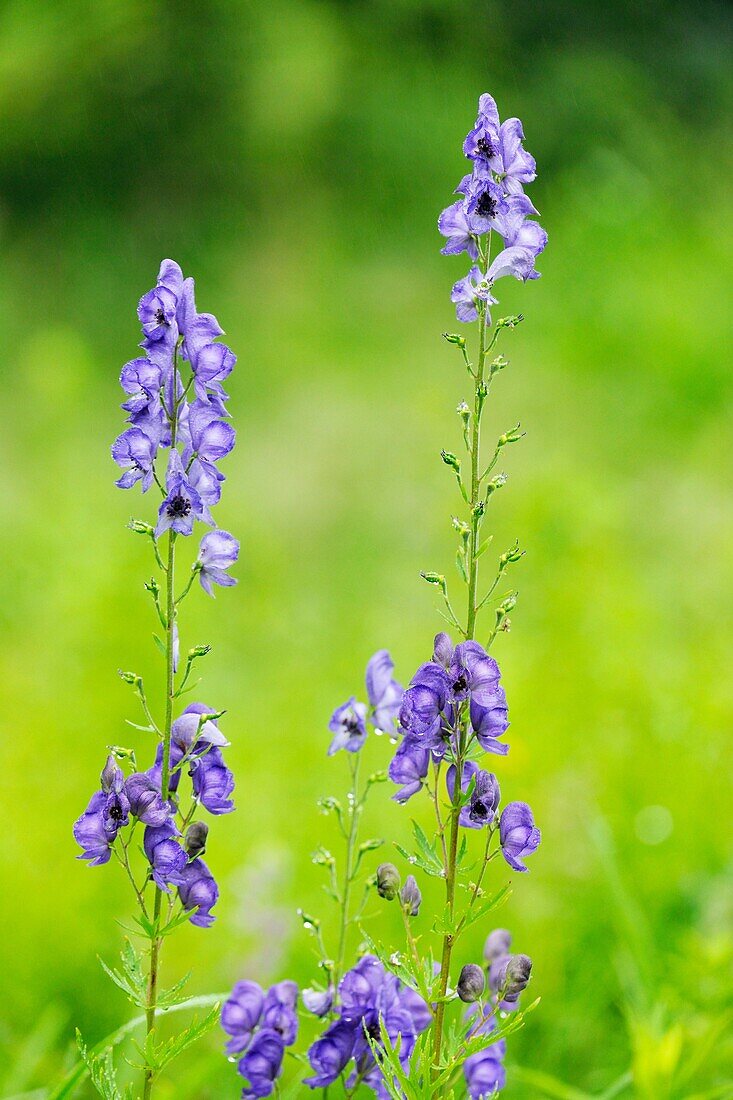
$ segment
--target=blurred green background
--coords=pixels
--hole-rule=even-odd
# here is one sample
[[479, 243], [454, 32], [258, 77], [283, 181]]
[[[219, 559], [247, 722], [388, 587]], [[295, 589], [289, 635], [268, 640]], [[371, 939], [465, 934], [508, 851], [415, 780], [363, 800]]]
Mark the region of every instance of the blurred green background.
[[[116, 491], [108, 446], [122, 427], [117, 376], [139, 339], [134, 307], [168, 255], [196, 277], [199, 308], [217, 313], [240, 360], [229, 390], [238, 439], [217, 519], [243, 541], [238, 587], [210, 603], [200, 592], [184, 606], [183, 643], [212, 642], [200, 698], [226, 710], [238, 812], [214, 822], [208, 860], [223, 889], [212, 931], [187, 927], [165, 958], [168, 978], [193, 967], [192, 992], [225, 991], [238, 977], [314, 979], [312, 948], [294, 912], [300, 905], [334, 923], [310, 854], [320, 842], [336, 847], [332, 821], [318, 815], [316, 798], [345, 788], [346, 760], [325, 758], [330, 710], [362, 686], [364, 664], [376, 647], [389, 647], [403, 682], [428, 654], [439, 620], [418, 569], [451, 569], [455, 488], [438, 450], [460, 446], [455, 404], [469, 392], [459, 357], [439, 336], [456, 325], [448, 293], [465, 262], [440, 256], [435, 221], [463, 170], [461, 143], [482, 90], [492, 90], [504, 116], [520, 115], [540, 172], [531, 193], [551, 237], [536, 284], [501, 286], [501, 312], [522, 310], [528, 319], [502, 346], [512, 362], [492, 392], [488, 438], [521, 420], [528, 437], [504, 457], [510, 479], [490, 516], [497, 554], [517, 538], [529, 551], [511, 579], [521, 593], [511, 632], [496, 645], [510, 702], [512, 754], [497, 767], [506, 797], [528, 799], [543, 830], [543, 845], [497, 920], [535, 960], [534, 992], [543, 1002], [510, 1045], [508, 1099], [547, 1095], [582, 1100], [632, 1076], [618, 1094], [652, 1099], [732, 1096], [731, 681], [733, 385], [730, 367], [730, 160], [724, 124], [731, 108], [730, 11], [723, 3], [531, 2], [272, 0], [268, 3], [8, 0], [0, 7], [0, 305], [6, 418], [2, 436], [5, 548], [0, 590], [4, 790], [0, 1096], [35, 1094], [72, 1064], [73, 1025], [95, 1042], [131, 1013], [95, 958], [115, 958], [130, 900], [119, 872], [78, 864], [70, 827], [96, 785], [107, 743], [133, 743], [143, 759], [150, 746], [123, 722], [138, 715], [117, 667], [145, 673], [153, 699], [161, 689], [151, 610], [142, 583], [150, 573], [149, 547], [124, 528], [131, 514], [149, 520], [154, 500]], [[239, 1086], [214, 1033], [160, 1085], [160, 1097], [236, 1097]], [[405, 840], [411, 815], [379, 790], [364, 832]], [[372, 738], [369, 761], [382, 767], [389, 746]], [[463, 953], [480, 952], [484, 928]]]

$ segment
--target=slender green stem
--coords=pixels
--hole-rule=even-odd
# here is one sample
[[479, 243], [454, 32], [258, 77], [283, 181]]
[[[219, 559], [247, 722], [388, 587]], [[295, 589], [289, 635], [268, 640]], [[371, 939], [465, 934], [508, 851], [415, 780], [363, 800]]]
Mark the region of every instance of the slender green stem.
[[338, 948], [333, 975], [333, 984], [337, 987], [343, 966], [346, 943], [347, 931], [350, 923], [349, 910], [354, 861], [354, 853], [358, 831], [359, 820], [363, 803], [359, 798], [358, 788], [360, 753], [351, 754], [350, 764], [352, 775], [352, 785], [350, 795], [351, 803], [350, 807], [351, 815], [350, 826], [347, 840], [345, 868], [343, 886], [341, 893], [341, 917]]

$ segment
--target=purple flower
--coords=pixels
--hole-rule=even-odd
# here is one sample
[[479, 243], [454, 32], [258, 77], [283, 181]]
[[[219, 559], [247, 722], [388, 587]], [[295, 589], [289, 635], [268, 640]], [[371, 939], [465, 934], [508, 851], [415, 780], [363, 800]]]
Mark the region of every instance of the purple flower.
[[369, 661], [366, 670], [366, 685], [369, 702], [374, 710], [370, 720], [375, 727], [386, 732], [393, 731], [403, 694], [403, 688], [392, 676], [394, 664], [387, 650], [383, 649], [376, 652]]
[[128, 825], [130, 806], [125, 790], [123, 775], [114, 758], [110, 754], [101, 775], [101, 790], [95, 792], [83, 814], [78, 818], [73, 827], [73, 835], [83, 851], [77, 858], [89, 861], [89, 866], [99, 866], [109, 861], [112, 846], [120, 828]]
[[184, 471], [178, 451], [173, 450], [170, 456], [166, 481], [167, 494], [159, 509], [159, 518], [155, 533], [158, 538], [164, 531], [171, 529], [179, 534], [191, 535], [195, 519], [208, 523], [213, 523], [207, 506], [201, 498]]
[[[474, 786], [468, 802], [460, 811], [459, 822], [464, 827], [479, 829], [493, 822], [500, 800], [500, 791], [498, 781], [495, 775], [480, 769], [474, 761], [466, 761], [463, 766], [461, 789], [466, 792], [472, 779], [474, 779]], [[446, 775], [446, 783], [450, 800], [454, 801], [456, 769], [452, 764]]]
[[334, 735], [328, 750], [329, 757], [342, 748], [350, 752], [356, 752], [361, 749], [366, 739], [367, 734], [365, 720], [368, 706], [359, 702], [353, 697], [335, 710], [329, 722], [329, 729]]
[[[180, 780], [180, 763], [185, 751], [172, 741], [170, 748], [168, 794], [176, 794]], [[163, 748], [162, 743], [158, 743], [154, 764], [144, 773], [153, 783], [157, 790], [161, 790], [162, 776], [162, 766]]]
[[[140, 300], [137, 311], [146, 339], [155, 342], [164, 338], [168, 341], [171, 337], [171, 331], [175, 325], [176, 309], [178, 302], [176, 294], [167, 287], [162, 285], [158, 285], [143, 296]], [[174, 330], [172, 339], [175, 340], [177, 334]]]
[[500, 1057], [495, 1051], [496, 1044], [466, 1058], [464, 1065], [464, 1072], [470, 1100], [489, 1100], [506, 1085], [506, 1073]]
[[219, 893], [217, 885], [206, 864], [200, 858], [196, 858], [184, 866], [178, 886], [179, 897], [185, 910], [195, 910], [189, 919], [191, 923], [200, 927], [208, 927], [216, 920], [209, 912], [217, 902]]
[[522, 861], [527, 856], [533, 853], [540, 844], [541, 836], [540, 830], [535, 825], [530, 807], [525, 802], [512, 802], [507, 805], [501, 814], [500, 825], [500, 841], [504, 858], [515, 871], [524, 872], [528, 870]]
[[502, 956], [508, 955], [512, 940], [511, 933], [505, 929], [495, 929], [488, 935], [484, 945], [484, 957], [489, 964]]
[[465, 178], [457, 189], [465, 194], [466, 211], [476, 229], [480, 233], [486, 233], [495, 228], [498, 217], [507, 208], [502, 189], [493, 179], [490, 175], [479, 172]]
[[160, 403], [160, 391], [162, 384], [161, 369], [147, 357], [138, 357], [123, 366], [120, 377], [120, 383], [128, 398], [121, 407], [130, 414], [129, 420], [134, 423], [137, 419], [147, 413], [157, 419], [162, 411]]
[[233, 775], [225, 764], [220, 750], [216, 747], [209, 747], [202, 751], [201, 755], [192, 757], [190, 768], [194, 795], [211, 814], [219, 815], [234, 811], [234, 804], [229, 797], [234, 789], [235, 783]]
[[394, 800], [401, 803], [405, 802], [420, 790], [428, 773], [430, 760], [430, 747], [423, 739], [408, 734], [401, 741], [389, 766], [388, 773], [390, 780], [402, 786], [393, 796]]
[[281, 1036], [272, 1029], [262, 1028], [254, 1037], [248, 1049], [238, 1064], [238, 1071], [246, 1081], [242, 1094], [242, 1100], [257, 1100], [271, 1095], [274, 1089], [274, 1083], [281, 1072], [285, 1045]]
[[440, 252], [445, 255], [453, 255], [467, 252], [471, 259], [476, 260], [478, 256], [476, 237], [484, 231], [478, 220], [473, 218], [469, 212], [465, 201], [459, 200], [446, 208], [441, 214], [438, 221], [438, 227], [441, 234], [448, 239], [445, 245]]
[[205, 717], [218, 714], [213, 708], [201, 703], [191, 703], [173, 723], [171, 729], [171, 742], [184, 752], [188, 752], [202, 743], [208, 744], [220, 747], [227, 747], [229, 743], [215, 722]]
[[153, 466], [158, 446], [139, 426], [133, 426], [122, 433], [113, 443], [111, 451], [113, 460], [125, 471], [115, 483], [120, 488], [130, 488], [138, 482], [142, 482], [142, 491], [146, 492], [152, 484], [154, 475]]
[[143, 843], [144, 850], [150, 864], [152, 878], [160, 889], [168, 893], [170, 885], [180, 886], [183, 881], [183, 876], [187, 863], [186, 853], [177, 839], [181, 835], [170, 820], [159, 826], [146, 826]]
[[478, 317], [478, 309], [477, 302], [481, 301], [487, 304], [495, 304], [497, 300], [490, 295], [490, 287], [479, 267], [473, 266], [465, 277], [454, 284], [451, 293], [451, 300], [456, 306], [457, 319], [465, 323], [475, 321]]
[[208, 404], [196, 401], [189, 408], [188, 421], [184, 437], [187, 436], [183, 459], [187, 465], [194, 456], [205, 466], [214, 464], [231, 452], [235, 443], [236, 433], [228, 422], [219, 418], [215, 409]]
[[415, 917], [419, 915], [419, 910], [422, 900], [422, 895], [414, 875], [408, 875], [400, 892], [400, 902], [402, 906], [411, 917]]
[[470, 708], [471, 723], [478, 741], [486, 752], [502, 755], [507, 755], [510, 746], [498, 740], [506, 731], [509, 725], [506, 698], [504, 690], [498, 683], [489, 706], [482, 706], [472, 700]]
[[440, 740], [444, 721], [444, 713], [448, 699], [449, 684], [447, 675], [444, 669], [434, 662], [427, 662], [418, 669], [403, 696], [399, 717], [401, 728], [414, 737], [424, 738], [430, 743]]
[[491, 169], [498, 170], [502, 165], [499, 153], [499, 136], [500, 126], [497, 106], [493, 98], [487, 93], [483, 93], [479, 100], [477, 120], [474, 127], [467, 136], [464, 142], [463, 150], [466, 157], [477, 162], [485, 170]]
[[524, 150], [522, 143], [524, 136], [522, 124], [518, 118], [510, 118], [501, 125], [499, 133], [499, 151], [500, 165], [496, 170], [502, 177], [503, 186], [508, 193], [516, 195], [522, 193], [522, 185], [533, 181], [536, 177], [536, 163], [534, 158]]
[[201, 585], [210, 596], [214, 595], [212, 584], [223, 586], [233, 586], [238, 582], [225, 571], [236, 562], [239, 554], [239, 542], [232, 535], [225, 531], [218, 529], [205, 534], [201, 542], [198, 558], [198, 562], [200, 566], [199, 577]]
[[132, 814], [146, 825], [157, 827], [165, 824], [170, 815], [170, 809], [162, 800], [159, 783], [155, 782], [147, 773], [135, 773], [126, 780], [125, 789]]
[[269, 989], [264, 1003], [262, 1022], [263, 1027], [273, 1030], [281, 1036], [285, 1045], [290, 1046], [296, 1041], [298, 1030], [297, 1002], [298, 994], [298, 985], [289, 979], [275, 984]]
[[328, 1014], [332, 1008], [333, 1002], [333, 990], [330, 986], [327, 990], [323, 990], [308, 988], [302, 990], [302, 1001], [306, 1008], [314, 1015], [320, 1018]]
[[[528, 220], [528, 216], [538, 213], [529, 198], [524, 194], [509, 196], [502, 210], [494, 218], [492, 225], [501, 236], [506, 247], [519, 246], [527, 249], [537, 255], [543, 251], [547, 242], [547, 233], [536, 221]], [[533, 272], [530, 278], [537, 277], [538, 273]]]
[[492, 319], [488, 307], [498, 301], [491, 293], [494, 284], [497, 279], [510, 275], [521, 281], [525, 281], [533, 276], [535, 254], [527, 248], [513, 246], [503, 250], [494, 258], [485, 275], [476, 266], [472, 267], [467, 276], [455, 283], [451, 293], [451, 299], [456, 305], [457, 318], [465, 323], [476, 320], [478, 316], [479, 303], [484, 303], [488, 322]]
[[489, 969], [489, 986], [495, 995], [502, 998], [499, 1006], [505, 1011], [513, 1011], [517, 1006], [519, 997], [529, 982], [532, 968], [532, 960], [526, 954], [505, 954], [493, 960]]
[[352, 1022], [338, 1020], [329, 1027], [322, 1037], [316, 1040], [308, 1050], [308, 1057], [314, 1072], [313, 1076], [304, 1078], [303, 1082], [313, 1089], [327, 1087], [337, 1080], [351, 1059], [356, 1035], [356, 1030]]
[[228, 1054], [239, 1054], [249, 1045], [253, 1033], [260, 1021], [264, 1004], [264, 994], [260, 986], [254, 981], [244, 980], [236, 983], [229, 998], [223, 1005], [221, 1017], [222, 1028], [230, 1037], [225, 1049]]
[[226, 345], [210, 343], [203, 346], [197, 354], [194, 375], [194, 381], [196, 397], [200, 402], [214, 405], [221, 414], [224, 410], [224, 406], [227, 396], [222, 386], [222, 381], [228, 377], [236, 363], [236, 356]]

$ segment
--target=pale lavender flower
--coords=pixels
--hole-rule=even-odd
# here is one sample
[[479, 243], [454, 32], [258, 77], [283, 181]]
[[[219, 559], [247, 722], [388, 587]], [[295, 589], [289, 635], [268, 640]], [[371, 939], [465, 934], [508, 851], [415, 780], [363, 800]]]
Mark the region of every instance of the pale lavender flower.
[[366, 685], [369, 702], [373, 710], [370, 720], [375, 727], [386, 732], [393, 731], [403, 694], [403, 688], [392, 676], [394, 664], [387, 650], [383, 649], [376, 652], [368, 663], [366, 671]]
[[153, 466], [158, 446], [140, 427], [134, 426], [125, 430], [115, 441], [112, 446], [112, 457], [118, 465], [126, 470], [116, 482], [117, 487], [130, 488], [140, 480], [143, 493], [147, 491], [153, 482], [154, 474]]
[[239, 553], [239, 542], [229, 533], [219, 529], [206, 533], [201, 542], [198, 558], [199, 568], [199, 578], [201, 585], [210, 596], [214, 596], [212, 584], [216, 584], [220, 586], [233, 586], [238, 582], [225, 571], [237, 561]]
[[342, 749], [355, 753], [361, 749], [366, 739], [367, 733], [365, 721], [368, 707], [364, 704], [359, 702], [352, 696], [350, 700], [343, 704], [335, 710], [329, 722], [329, 729], [334, 735], [328, 750], [329, 756]]

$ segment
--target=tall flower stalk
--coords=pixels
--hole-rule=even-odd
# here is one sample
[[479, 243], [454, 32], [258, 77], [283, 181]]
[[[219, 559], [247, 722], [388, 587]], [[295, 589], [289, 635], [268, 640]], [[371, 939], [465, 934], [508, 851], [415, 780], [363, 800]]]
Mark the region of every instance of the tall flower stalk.
[[[481, 962], [459, 957], [467, 930], [483, 926], [510, 891], [506, 880], [489, 890], [492, 864], [500, 855], [514, 872], [528, 871], [524, 860], [539, 847], [540, 833], [526, 802], [509, 802], [502, 811], [499, 778], [484, 766], [485, 754], [507, 754], [508, 706], [498, 664], [488, 651], [499, 633], [508, 631], [517, 593], [501, 589], [507, 570], [524, 555], [516, 543], [499, 556], [492, 582], [482, 590], [479, 567], [493, 540], [482, 529], [494, 497], [508, 479], [496, 467], [506, 447], [521, 440], [519, 425], [501, 434], [488, 461], [482, 455], [482, 427], [492, 381], [508, 361], [494, 350], [503, 332], [517, 327], [522, 315], [492, 319], [496, 282], [509, 275], [523, 282], [539, 277], [534, 266], [548, 239], [523, 188], [535, 178], [535, 161], [523, 148], [523, 129], [518, 118], [500, 122], [495, 101], [486, 93], [462, 148], [471, 168], [455, 190], [460, 197], [438, 219], [447, 255], [467, 254], [473, 266], [451, 289], [459, 322], [477, 324], [473, 351], [463, 334], [445, 334], [460, 353], [472, 385], [472, 402], [458, 405], [466, 458], [444, 449], [440, 457], [456, 478], [464, 513], [452, 519], [458, 538], [456, 567], [465, 591], [465, 615], [442, 572], [421, 573], [441, 595], [441, 613], [458, 639], [456, 645], [445, 631], [435, 635], [432, 651], [403, 690], [394, 677], [390, 653], [380, 649], [366, 667], [367, 704], [352, 697], [332, 714], [330, 755], [343, 749], [352, 755], [352, 780], [371, 725], [396, 747], [387, 775], [399, 787], [393, 798], [402, 805], [425, 791], [430, 803], [431, 834], [413, 820], [413, 844], [394, 846], [411, 871], [406, 876], [390, 861], [360, 871], [366, 889], [399, 906], [405, 947], [396, 949], [377, 936], [349, 906], [364, 854], [383, 844], [381, 839], [357, 842], [361, 805], [354, 782], [347, 814], [335, 797], [321, 800], [322, 808], [336, 816], [344, 847], [344, 875], [338, 875], [338, 858], [322, 846], [313, 858], [330, 876], [326, 889], [340, 909], [336, 961], [329, 954], [321, 920], [301, 913], [316, 942], [322, 982], [302, 992], [303, 1005], [326, 1025], [306, 1053], [310, 1069], [302, 1083], [324, 1095], [335, 1085], [349, 1098], [366, 1085], [377, 1097], [410, 1100], [444, 1097], [489, 1098], [504, 1086], [506, 1037], [523, 1024], [525, 1013], [516, 1010], [533, 965], [527, 955], [511, 953], [511, 934], [503, 929], [488, 930]], [[244, 1100], [271, 1095], [282, 1069], [285, 1044], [263, 1015], [244, 1011], [237, 985], [224, 1010], [223, 1026], [244, 1056], [237, 1067], [245, 1080]], [[446, 895], [437, 912], [427, 913], [417, 876], [441, 880]], [[344, 951], [355, 923], [365, 953], [344, 973]], [[250, 1053], [262, 1034], [279, 1054], [266, 1065]]]
[[[197, 817], [202, 809], [215, 816], [231, 812], [234, 781], [221, 752], [228, 743], [217, 723], [223, 714], [202, 703], [191, 703], [174, 718], [179, 699], [194, 686], [189, 682], [196, 662], [210, 651], [207, 645], [192, 646], [180, 668], [179, 608], [197, 578], [205, 592], [213, 596], [213, 585], [229, 586], [235, 583], [228, 571], [237, 559], [239, 546], [234, 536], [217, 528], [210, 509], [219, 502], [224, 476], [217, 465], [234, 447], [235, 433], [229, 422], [223, 383], [237, 361], [228, 347], [216, 340], [223, 332], [214, 316], [196, 311], [193, 283], [172, 260], [164, 260], [155, 287], [141, 298], [137, 312], [143, 330], [142, 355], [126, 364], [120, 373], [129, 425], [114, 442], [111, 455], [123, 471], [116, 484], [126, 490], [140, 483], [143, 493], [155, 487], [160, 496], [156, 525], [135, 518], [129, 527], [150, 541], [156, 572], [146, 584], [164, 637], [154, 636], [165, 663], [161, 707], [152, 706], [142, 678], [134, 672], [120, 673], [138, 697], [147, 725], [129, 724], [157, 741], [152, 766], [138, 772], [134, 749], [112, 745], [101, 778], [101, 785], [74, 826], [74, 836], [91, 866], [107, 864], [113, 854], [125, 871], [136, 901], [134, 937], [148, 942], [144, 953], [126, 939], [119, 969], [103, 966], [108, 975], [145, 1014], [145, 1040], [139, 1047], [144, 1100], [151, 1098], [156, 1078], [173, 1059], [213, 1025], [218, 1015], [217, 1004], [203, 1019], [195, 1020], [173, 1040], [157, 1041], [157, 1013], [183, 1003], [183, 981], [168, 989], [161, 988], [161, 955], [166, 938], [187, 921], [202, 928], [211, 926], [219, 888], [202, 857], [207, 848], [208, 824]], [[79, 1038], [80, 1050], [96, 1089], [105, 1097], [121, 1097], [110, 1052], [95, 1055]], [[213, 528], [203, 536], [186, 583], [176, 592], [178, 541], [193, 534], [197, 521]], [[141, 825], [143, 860], [136, 859], [133, 841]], [[185, 771], [190, 782], [190, 803], [184, 804], [182, 779]], [[164, 475], [158, 460], [168, 451]]]

